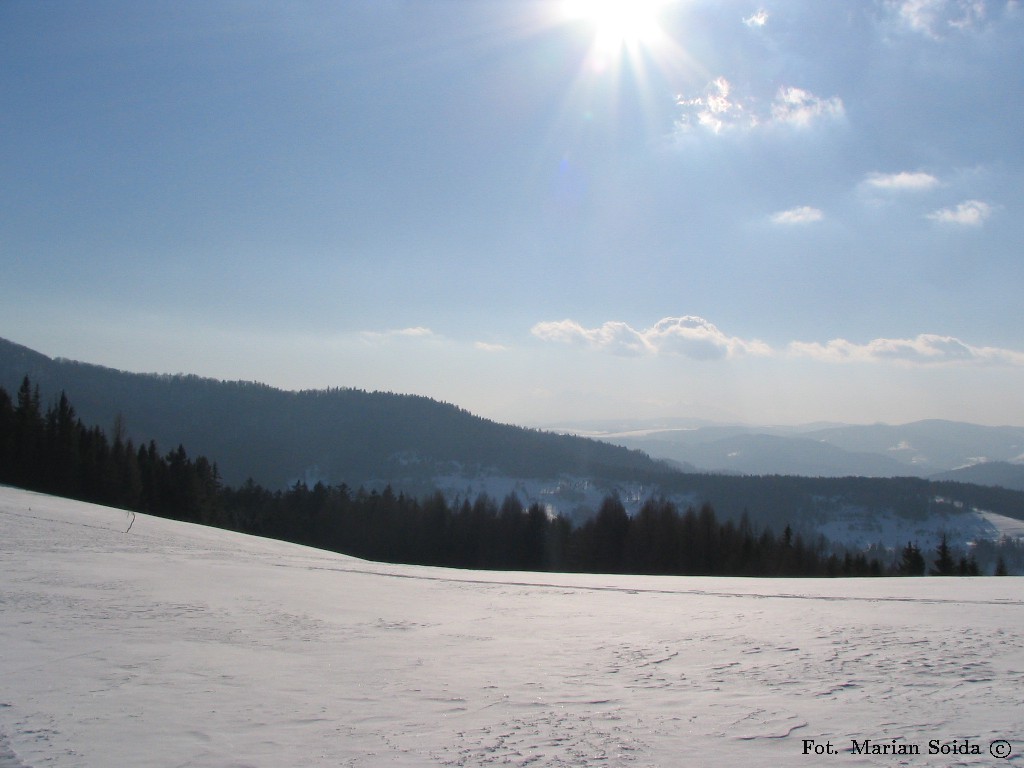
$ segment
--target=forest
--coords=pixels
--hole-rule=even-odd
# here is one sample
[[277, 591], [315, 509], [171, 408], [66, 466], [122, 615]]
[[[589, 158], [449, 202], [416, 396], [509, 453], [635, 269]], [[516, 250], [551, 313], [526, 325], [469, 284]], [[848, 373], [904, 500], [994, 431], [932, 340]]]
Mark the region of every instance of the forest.
[[[237, 489], [249, 480], [272, 491], [286, 491], [297, 482], [383, 489], [384, 485], [421, 499], [432, 493], [439, 477], [463, 477], [475, 487], [485, 486], [488, 478], [515, 478], [554, 484], [566, 477], [609, 490], [632, 486], [625, 494], [686, 499], [697, 508], [711, 503], [719, 520], [741, 521], [745, 512], [755, 524], [777, 530], [812, 530], [823, 518], [854, 509], [913, 520], [975, 507], [1024, 520], [1024, 491], [915, 477], [820, 477], [683, 472], [638, 451], [583, 437], [496, 423], [455, 406], [421, 396], [345, 389], [286, 391], [255, 382], [217, 380], [190, 375], [139, 374], [47, 356], [0, 338], [0, 386], [15, 394], [27, 375], [41, 391], [43, 404], [58, 403], [63, 392], [73, 399], [78, 416], [86, 423], [108, 426], [111, 449], [131, 438], [136, 445], [187, 446], [190, 454], [216, 458], [219, 480]], [[600, 500], [577, 503], [570, 492], [555, 501], [559, 511], [580, 523], [591, 517]]]
[[14, 398], [0, 387], [0, 483], [154, 515], [298, 543], [378, 561], [478, 569], [696, 575], [803, 576], [978, 575], [973, 557], [952, 552], [944, 539], [928, 556], [912, 541], [896, 555], [883, 551], [851, 552], [832, 546], [822, 538], [807, 543], [787, 525], [779, 534], [750, 522], [748, 517], [720, 520], [709, 503], [681, 511], [670, 500], [651, 498], [631, 517], [618, 497], [607, 496], [591, 519], [577, 526], [534, 503], [526, 508], [514, 494], [499, 502], [487, 496], [450, 501], [438, 492], [417, 498], [385, 488], [381, 491], [337, 485], [297, 483], [285, 490], [269, 490], [250, 480], [235, 488], [222, 483], [216, 463], [203, 456], [191, 458], [182, 444], [163, 455], [154, 441], [136, 446], [116, 420], [110, 437], [100, 427], [85, 425], [64, 393], [44, 410], [38, 390], [26, 376]]

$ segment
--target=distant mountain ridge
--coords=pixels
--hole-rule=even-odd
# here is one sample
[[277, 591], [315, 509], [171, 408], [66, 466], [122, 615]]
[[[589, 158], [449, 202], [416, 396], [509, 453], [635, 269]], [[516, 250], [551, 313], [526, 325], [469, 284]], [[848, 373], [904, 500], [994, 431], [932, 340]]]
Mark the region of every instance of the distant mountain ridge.
[[[832, 477], [854, 476], [881, 477], [915, 476], [955, 479], [947, 473], [978, 465], [1003, 463], [1024, 468], [1024, 427], [992, 427], [941, 420], [926, 420], [900, 425], [849, 425], [820, 428], [732, 426], [715, 425], [680, 428], [626, 430], [615, 433], [590, 433], [612, 443], [646, 451], [650, 455], [707, 471], [755, 475], [772, 474]], [[979, 471], [970, 482], [988, 483], [995, 473]], [[999, 477], [1015, 476], [1010, 469]]]
[[[499, 424], [426, 397], [345, 389], [291, 392], [252, 382], [226, 382], [197, 376], [128, 373], [91, 364], [53, 358], [0, 339], [0, 384], [13, 396], [26, 375], [39, 386], [44, 409], [65, 390], [82, 421], [111, 433], [116, 419], [137, 445], [153, 438], [163, 454], [183, 445], [191, 457], [202, 455], [217, 464], [224, 482], [237, 488], [251, 478], [268, 489], [282, 489], [299, 482], [381, 489], [385, 485], [415, 496], [439, 491], [448, 498], [471, 499], [481, 492], [500, 499], [509, 493], [580, 522], [594, 513], [606, 494], [619, 496], [629, 512], [636, 512], [646, 498], [665, 497], [682, 507], [709, 503], [722, 518], [739, 522], [743, 518], [778, 531], [789, 525], [810, 539], [824, 531], [837, 540], [862, 540], [868, 530], [895, 539], [885, 545], [904, 545], [905, 535], [930, 536], [939, 528], [960, 530], [965, 541], [976, 535], [980, 509], [1024, 521], [1024, 492], [951, 481], [934, 482], [918, 477], [878, 478], [867, 475], [891, 469], [891, 460], [825, 443], [817, 429], [768, 428], [767, 436], [750, 427], [701, 426], [633, 431], [632, 438], [664, 440], [696, 451], [692, 465], [675, 467], [640, 450], [651, 450], [650, 443], [623, 447], [595, 439]], [[702, 463], [717, 454], [718, 472], [709, 472]], [[771, 468], [749, 472], [752, 458]], [[796, 466], [813, 469], [801, 477]], [[851, 455], [859, 463], [849, 472]]]
[[419, 396], [345, 389], [293, 392], [251, 382], [227, 382], [190, 375], [164, 375], [129, 373], [91, 364], [51, 358], [12, 342], [0, 339], [0, 384], [13, 396], [26, 374], [39, 388], [45, 405], [65, 390], [84, 421], [110, 427], [120, 416], [129, 436], [138, 441], [156, 440], [162, 452], [184, 444], [190, 453], [206, 455], [216, 462], [225, 481], [236, 486], [251, 478], [268, 487], [279, 488], [298, 481], [358, 484], [402, 480], [412, 487], [442, 473], [456, 471], [496, 472], [514, 476], [555, 478], [562, 474], [651, 481], [672, 471], [641, 452], [599, 441], [500, 424], [475, 416], [455, 406]]
[[985, 462], [934, 475], [932, 479], [1001, 487], [1014, 490], [1024, 491], [1024, 465], [997, 461], [993, 462]]

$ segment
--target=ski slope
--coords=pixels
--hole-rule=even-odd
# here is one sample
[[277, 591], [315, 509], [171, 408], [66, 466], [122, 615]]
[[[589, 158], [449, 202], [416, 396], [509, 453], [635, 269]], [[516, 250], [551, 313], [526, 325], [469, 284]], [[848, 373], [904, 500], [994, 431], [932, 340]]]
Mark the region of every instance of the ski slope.
[[[1024, 579], [771, 580], [479, 572], [377, 564], [297, 546], [139, 515], [130, 532], [125, 512], [0, 487], [0, 768], [396, 766], [765, 766], [1024, 765]], [[889, 745], [918, 745], [921, 755], [855, 754], [851, 743]], [[931, 742], [980, 749], [981, 755], [928, 754]], [[821, 749], [831, 742], [835, 755], [815, 754], [808, 741]]]

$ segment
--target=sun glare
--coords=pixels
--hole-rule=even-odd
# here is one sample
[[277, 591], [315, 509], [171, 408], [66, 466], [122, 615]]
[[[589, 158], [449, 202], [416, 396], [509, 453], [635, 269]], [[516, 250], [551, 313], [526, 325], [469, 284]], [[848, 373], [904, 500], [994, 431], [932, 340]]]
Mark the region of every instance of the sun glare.
[[568, 19], [584, 22], [590, 25], [593, 31], [593, 46], [595, 53], [603, 57], [612, 56], [653, 46], [657, 43], [662, 33], [659, 22], [659, 15], [667, 0], [565, 0], [564, 13]]

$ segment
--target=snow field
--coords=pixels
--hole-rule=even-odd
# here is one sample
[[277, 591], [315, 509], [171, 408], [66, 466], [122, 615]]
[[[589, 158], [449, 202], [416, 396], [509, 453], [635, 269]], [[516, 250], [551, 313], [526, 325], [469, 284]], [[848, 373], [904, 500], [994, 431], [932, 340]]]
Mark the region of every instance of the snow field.
[[[1024, 598], [1024, 579], [766, 580], [479, 572], [377, 564], [297, 546], [139, 515], [129, 534], [125, 512], [0, 487], [0, 768], [144, 766], [707, 766], [1024, 765]], [[851, 739], [889, 743], [893, 738], [922, 745], [922, 756], [850, 755]], [[928, 756], [930, 739], [979, 743], [982, 756]], [[803, 740], [832, 741], [838, 756], [803, 755]], [[997, 760], [988, 753], [989, 741], [1002, 738], [1014, 747], [1009, 760]]]

